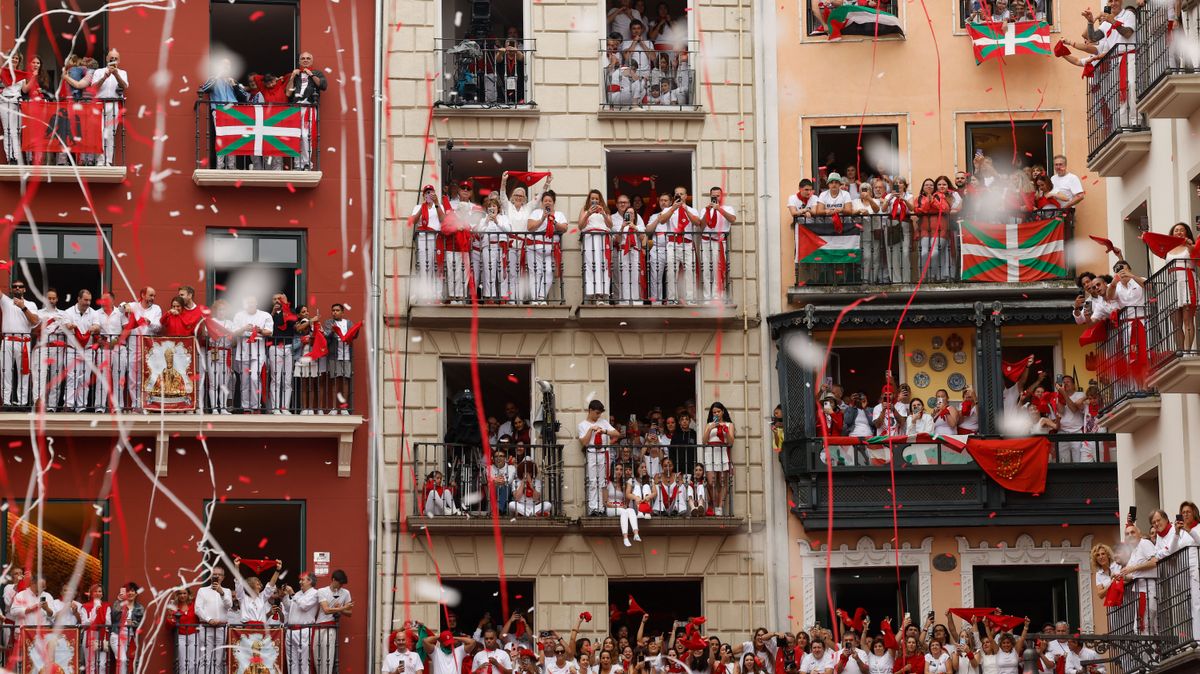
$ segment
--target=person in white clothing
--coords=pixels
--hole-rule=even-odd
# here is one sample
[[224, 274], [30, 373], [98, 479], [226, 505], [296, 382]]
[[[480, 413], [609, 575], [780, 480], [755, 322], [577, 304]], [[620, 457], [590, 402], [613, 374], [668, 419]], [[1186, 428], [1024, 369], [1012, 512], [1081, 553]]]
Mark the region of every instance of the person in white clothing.
[[54, 614], [52, 604], [55, 600], [46, 590], [46, 580], [44, 576], [34, 575], [28, 587], [15, 593], [8, 610], [8, 617], [17, 627], [34, 626], [43, 626], [51, 624]]
[[513, 500], [509, 505], [510, 512], [519, 516], [529, 517], [546, 515], [550, 515], [552, 506], [550, 501], [544, 499], [543, 482], [537, 476], [537, 465], [532, 461], [522, 461], [515, 468], [516, 479], [512, 483], [511, 496]]
[[197, 590], [194, 605], [196, 619], [200, 626], [200, 659], [202, 671], [219, 671], [225, 660], [225, 628], [233, 609], [233, 593], [222, 585], [226, 571], [221, 567], [214, 567], [211, 572], [209, 584]]
[[[542, 671], [546, 674], [580, 674], [580, 666], [574, 659], [567, 656], [566, 645], [556, 641], [549, 647], [550, 653], [548, 654], [543, 650], [541, 655], [542, 663]], [[657, 642], [651, 641], [648, 647], [652, 649]], [[647, 663], [651, 662], [651, 657], [647, 656]], [[572, 643], [569, 639], [567, 643]]]
[[507, 255], [512, 242], [509, 235], [511, 231], [511, 221], [502, 211], [500, 199], [494, 191], [485, 198], [483, 206], [483, 215], [475, 229], [475, 245], [478, 249], [478, 263], [475, 267], [475, 281], [481, 288], [481, 300], [490, 303], [502, 303], [512, 300], [512, 284], [515, 279], [510, 279]]
[[[1138, 613], [1135, 628], [1137, 634], [1155, 634], [1157, 606], [1156, 597], [1156, 568], [1159, 560], [1155, 545], [1143, 537], [1137, 526], [1131, 522], [1125, 525], [1125, 543], [1130, 549], [1128, 561], [1116, 576], [1125, 579], [1126, 598], [1137, 597]], [[1156, 514], [1151, 517], [1152, 525], [1157, 517], [1166, 518]]]
[[58, 294], [54, 288], [48, 288], [44, 295], [46, 306], [38, 312], [39, 322], [37, 326], [31, 356], [31, 365], [33, 381], [33, 402], [36, 407], [44, 404], [45, 411], [54, 411], [60, 409], [63, 397], [64, 381], [65, 376], [63, 367], [67, 346], [64, 328], [61, 322], [61, 311], [57, 308]]
[[530, 276], [530, 299], [535, 305], [546, 305], [558, 269], [561, 252], [559, 237], [567, 230], [568, 219], [563, 212], [555, 210], [557, 194], [548, 188], [541, 196], [541, 207], [531, 213], [526, 225], [529, 233], [526, 237], [524, 247], [526, 260]]
[[92, 71], [90, 85], [95, 88], [94, 99], [104, 101], [102, 136], [104, 152], [103, 156], [104, 166], [113, 166], [116, 128], [121, 122], [121, 104], [129, 87], [129, 78], [126, 71], [119, 68], [120, 60], [119, 52], [115, 49], [110, 49], [106, 57], [106, 66]]
[[606, 506], [601, 488], [606, 484], [609, 468], [615, 457], [611, 455], [613, 445], [623, 437], [603, 415], [605, 407], [599, 400], [591, 400], [588, 405], [587, 418], [579, 423], [577, 435], [586, 456], [587, 502], [589, 516], [601, 516]]
[[299, 591], [295, 590], [289, 585], [284, 586], [282, 603], [285, 613], [285, 621], [288, 627], [286, 645], [288, 669], [288, 674], [309, 674], [310, 668], [312, 632], [319, 608], [318, 591], [313, 587], [312, 575], [302, 571], [299, 575]]
[[585, 303], [608, 303], [611, 298], [611, 234], [613, 222], [603, 195], [599, 190], [594, 189], [589, 191], [577, 222], [580, 232], [583, 257], [584, 295]]
[[463, 635], [454, 635], [450, 630], [439, 633], [432, 633], [424, 639], [423, 646], [428, 656], [428, 671], [432, 674], [462, 674], [463, 664], [467, 658], [467, 653], [475, 649], [477, 642], [470, 637]]
[[1115, 301], [1120, 308], [1119, 315], [1120, 329], [1122, 333], [1122, 353], [1133, 365], [1132, 370], [1140, 377], [1140, 371], [1149, 360], [1146, 319], [1147, 309], [1145, 294], [1147, 279], [1133, 273], [1128, 261], [1120, 260], [1113, 265], [1114, 282], [1108, 285], [1105, 297], [1111, 302]]
[[1099, 674], [1102, 670], [1099, 665], [1085, 663], [1101, 660], [1101, 656], [1094, 650], [1086, 646], [1079, 638], [1073, 638], [1068, 641], [1068, 650], [1066, 654], [1066, 660], [1064, 674]]
[[670, 194], [663, 194], [658, 197], [659, 210], [651, 215], [646, 225], [647, 238], [650, 244], [647, 266], [649, 278], [647, 299], [660, 304], [667, 304], [667, 285], [665, 281], [667, 273], [668, 250], [671, 244], [671, 232], [668, 212], [672, 207], [672, 198]]
[[[275, 595], [277, 588], [277, 583], [282, 565], [281, 560], [277, 560], [271, 577], [265, 586], [258, 576], [251, 576], [246, 578], [241, 582], [237, 582], [235, 588], [236, 599], [239, 605], [241, 623], [266, 623], [271, 606], [271, 598]], [[234, 562], [240, 565], [240, 558], [234, 557]]]
[[615, 463], [612, 467], [612, 478], [606, 481], [603, 490], [606, 517], [619, 517], [624, 547], [631, 547], [629, 536], [631, 529], [635, 541], [641, 541], [638, 529], [637, 509], [626, 487], [626, 479], [623, 464]]
[[835, 665], [833, 653], [825, 648], [825, 643], [819, 639], [815, 639], [810, 646], [810, 652], [804, 655], [799, 668], [800, 674], [833, 674]]
[[688, 511], [687, 497], [689, 490], [682, 473], [666, 470], [669, 460], [664, 462], [664, 471], [653, 477], [653, 489], [657, 492], [653, 501], [653, 513], [661, 515], [682, 515]]
[[632, 7], [632, 0], [619, 0], [618, 5], [612, 8], [607, 15], [608, 29], [605, 33], [618, 33], [622, 40], [630, 40], [632, 36], [631, 26], [634, 21], [644, 22], [644, 18], [640, 12]]
[[616, 200], [616, 213], [612, 220], [613, 243], [612, 264], [615, 268], [613, 275], [616, 283], [615, 296], [619, 304], [632, 305], [640, 304], [643, 298], [646, 248], [648, 243], [645, 235], [646, 227], [642, 218], [631, 206], [630, 198], [622, 193]]
[[127, 352], [123, 342], [127, 320], [122, 310], [118, 307], [113, 293], [106, 291], [100, 296], [99, 307], [95, 313], [95, 322], [99, 327], [99, 331], [93, 338], [93, 343], [97, 345], [96, 364], [96, 389], [94, 393], [94, 408], [98, 411], [114, 411], [126, 409], [122, 392], [125, 378], [130, 371]]
[[667, 242], [665, 266], [666, 280], [663, 298], [667, 304], [695, 304], [695, 292], [696, 278], [695, 274], [696, 254], [695, 240], [699, 233], [702, 222], [697, 212], [688, 203], [687, 189], [682, 186], [677, 186], [672, 197], [665, 197], [668, 205], [658, 214], [654, 229], [664, 228]]
[[137, 378], [140, 372], [144, 352], [142, 338], [157, 335], [161, 330], [162, 308], [155, 303], [156, 291], [153, 287], [145, 286], [139, 292], [138, 302], [129, 302], [122, 304], [121, 308], [125, 315], [132, 317], [133, 328], [127, 340], [127, 360], [130, 365], [128, 384], [131, 408], [139, 411], [142, 407], [142, 387]]
[[433, 185], [425, 185], [422, 190], [421, 202], [414, 207], [408, 223], [413, 230], [414, 244], [414, 262], [416, 282], [416, 300], [424, 303], [440, 301], [442, 294], [442, 262], [438, 254], [441, 231], [441, 224], [446, 218], [442, 200], [438, 198], [437, 191]]
[[[108, 659], [108, 628], [112, 624], [113, 614], [111, 607], [103, 598], [103, 588], [98, 584], [94, 584], [89, 589], [87, 599], [79, 608], [80, 624], [84, 629], [80, 637], [80, 653], [84, 660], [84, 674], [106, 674]], [[194, 674], [194, 670], [185, 670], [180, 674]]]
[[81, 625], [81, 603], [74, 600], [75, 592], [67, 582], [63, 585], [61, 598], [53, 600], [50, 604], [53, 612], [53, 619], [52, 623], [56, 628], [67, 627], [76, 627]]
[[334, 627], [341, 619], [351, 614], [353, 603], [349, 590], [344, 587], [348, 580], [344, 570], [338, 569], [331, 574], [330, 584], [318, 590], [318, 604], [317, 625], [326, 627], [318, 627], [313, 637], [315, 668], [316, 674], [333, 674], [336, 668], [337, 658], [337, 631]]
[[33, 328], [41, 321], [36, 301], [25, 299], [27, 284], [20, 279], [12, 281], [8, 295], [0, 292], [0, 327], [3, 331], [3, 349], [0, 353], [0, 371], [3, 375], [3, 383], [0, 389], [4, 407], [28, 406], [30, 399], [30, 352]]
[[418, 653], [409, 649], [415, 645], [416, 634], [413, 630], [408, 628], [395, 631], [392, 635], [389, 650], [382, 663], [382, 674], [412, 674], [419, 671], [424, 671], [424, 665]]
[[706, 465], [700, 462], [696, 462], [688, 484], [687, 503], [687, 513], [694, 517], [706, 516], [712, 513], [712, 507], [710, 501]]
[[68, 330], [74, 331], [68, 337], [69, 348], [66, 355], [66, 409], [79, 412], [85, 411], [89, 404], [89, 387], [90, 367], [94, 366], [93, 356], [95, 351], [89, 347], [92, 337], [100, 332], [100, 327], [96, 321], [96, 311], [91, 307], [92, 293], [86, 289], [81, 289], [77, 294], [77, 302], [62, 312], [61, 324]]
[[1114, 301], [1109, 301], [1107, 295], [1111, 277], [1106, 276], [1097, 276], [1088, 281], [1086, 285], [1087, 297], [1081, 296], [1076, 298], [1073, 309], [1073, 315], [1076, 323], [1081, 325], [1101, 322], [1109, 320], [1112, 314], [1120, 309], [1119, 304]]
[[[510, 174], [506, 170], [502, 175], [498, 197], [502, 207], [502, 214], [507, 218], [512, 235], [508, 236], [507, 263], [507, 276], [510, 292], [507, 302], [522, 302], [528, 299], [529, 291], [528, 271], [523, 263], [526, 238], [525, 231], [532, 212], [536, 207], [529, 201], [526, 187], [519, 185], [513, 188], [511, 195], [507, 194], [507, 182]], [[545, 187], [549, 189], [553, 176], [547, 176]]]
[[493, 626], [483, 630], [483, 647], [474, 656], [471, 667], [471, 674], [513, 674], [513, 664], [509, 653], [500, 647], [497, 629]]
[[[1083, 432], [1084, 420], [1084, 411], [1087, 403], [1085, 394], [1077, 389], [1074, 377], [1070, 375], [1062, 375], [1060, 383], [1056, 384], [1055, 389], [1058, 399], [1058, 409], [1060, 420], [1060, 429], [1062, 433], [1078, 434]], [[1075, 463], [1095, 461], [1094, 445], [1088, 441], [1058, 442], [1058, 461], [1062, 463], [1071, 462]]]
[[929, 641], [929, 652], [925, 654], [926, 670], [926, 674], [948, 674], [949, 654], [944, 650], [940, 641], [934, 639]]
[[843, 189], [843, 184], [841, 175], [835, 172], [831, 172], [826, 180], [828, 188], [818, 196], [814, 214], [820, 216], [851, 213], [853, 199], [849, 191]]
[[736, 211], [726, 202], [723, 190], [715, 186], [709, 190], [709, 203], [702, 215], [702, 233], [700, 237], [700, 270], [701, 298], [706, 301], [723, 301], [728, 290], [729, 270], [728, 266], [729, 240], [732, 225], [737, 222]]
[[1053, 192], [1049, 196], [1057, 201], [1063, 209], [1072, 208], [1085, 198], [1085, 191], [1079, 177], [1067, 170], [1067, 158], [1060, 154], [1053, 157], [1053, 168], [1054, 172], [1051, 178]]
[[425, 516], [432, 517], [461, 514], [455, 503], [453, 491], [444, 485], [444, 475], [439, 471], [432, 471], [426, 478], [426, 482], [423, 512]]
[[234, 336], [234, 369], [239, 381], [240, 404], [243, 410], [257, 412], [261, 410], [263, 405], [262, 388], [262, 372], [266, 362], [266, 337], [272, 336], [273, 324], [270, 314], [258, 308], [257, 298], [252, 294], [243, 299], [243, 309], [235, 314], [231, 322]]

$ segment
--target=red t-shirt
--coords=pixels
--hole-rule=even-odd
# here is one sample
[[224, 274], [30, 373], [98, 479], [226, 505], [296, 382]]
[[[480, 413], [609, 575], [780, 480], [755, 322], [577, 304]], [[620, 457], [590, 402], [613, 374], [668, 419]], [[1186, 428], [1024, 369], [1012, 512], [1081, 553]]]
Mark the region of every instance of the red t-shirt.
[[265, 84], [263, 76], [255, 74], [252, 78], [262, 96], [265, 103], [287, 103], [286, 82], [285, 78], [277, 78], [274, 85], [268, 86]]
[[909, 655], [904, 655], [897, 658], [894, 663], [893, 672], [899, 672], [907, 665], [911, 665], [909, 672], [911, 674], [922, 674], [925, 670], [925, 657], [923, 653], [917, 653]]

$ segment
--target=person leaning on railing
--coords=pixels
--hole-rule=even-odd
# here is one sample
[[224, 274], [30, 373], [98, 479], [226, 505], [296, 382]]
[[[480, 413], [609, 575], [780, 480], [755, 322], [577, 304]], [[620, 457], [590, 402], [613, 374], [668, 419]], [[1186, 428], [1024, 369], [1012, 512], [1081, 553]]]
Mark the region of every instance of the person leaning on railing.
[[1124, 567], [1119, 570], [1112, 580], [1121, 579], [1125, 586], [1126, 597], [1135, 596], [1134, 604], [1137, 608], [1135, 628], [1137, 634], [1151, 634], [1156, 632], [1156, 621], [1157, 605], [1154, 579], [1158, 559], [1154, 544], [1144, 536], [1134, 522], [1128, 520], [1125, 527], [1125, 544], [1129, 547], [1128, 559]]
[[1195, 345], [1196, 328], [1195, 321], [1198, 298], [1195, 241], [1190, 227], [1185, 222], [1179, 222], [1171, 227], [1169, 234], [1181, 240], [1179, 244], [1166, 253], [1164, 257], [1168, 269], [1164, 286], [1173, 290], [1159, 293], [1158, 307], [1170, 306], [1176, 346], [1179, 351], [1191, 351]]
[[312, 53], [305, 51], [300, 54], [299, 67], [293, 70], [287, 81], [286, 90], [290, 102], [301, 105], [301, 151], [296, 170], [313, 170], [313, 148], [316, 120], [316, 110], [319, 105], [321, 95], [328, 87], [328, 81], [324, 73], [314, 67]]

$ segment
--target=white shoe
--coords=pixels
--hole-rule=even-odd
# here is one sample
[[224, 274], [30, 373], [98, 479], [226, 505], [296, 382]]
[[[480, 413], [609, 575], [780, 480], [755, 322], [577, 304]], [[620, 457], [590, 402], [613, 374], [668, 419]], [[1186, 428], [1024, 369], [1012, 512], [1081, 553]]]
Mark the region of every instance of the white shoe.
[[232, 414], [230, 410], [226, 409], [221, 409], [219, 413], [219, 414], [224, 415], [230, 415]]
[[272, 410], [271, 413], [273, 415], [280, 415], [282, 412], [280, 410], [276, 409], [277, 410]]
[[300, 415], [313, 415], [313, 411], [311, 410], [303, 410]]
[[290, 415], [293, 413], [289, 410], [285, 409], [280, 411], [283, 413], [281, 414], [286, 415]]
[[632, 547], [632, 545], [628, 537], [626, 536], [624, 537], [623, 538], [623, 542], [625, 547]]
[[350, 414], [348, 410], [349, 409], [342, 409], [340, 412], [341, 415], [345, 415], [347, 416]]
[[637, 542], [641, 542], [642, 540], [640, 537], [639, 533], [635, 532], [633, 538], [633, 540]]
[[714, 516], [722, 516], [722, 510], [720, 507], [716, 507], [715, 509], [714, 507]]

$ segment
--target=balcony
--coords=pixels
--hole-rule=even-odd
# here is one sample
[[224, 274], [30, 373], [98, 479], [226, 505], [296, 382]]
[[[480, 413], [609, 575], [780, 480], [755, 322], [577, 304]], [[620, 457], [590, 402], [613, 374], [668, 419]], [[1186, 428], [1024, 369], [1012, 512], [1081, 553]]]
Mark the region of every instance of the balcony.
[[1150, 146], [1150, 132], [1142, 115], [1138, 113], [1133, 88], [1130, 84], [1134, 48], [1128, 45], [1115, 45], [1105, 55], [1094, 62], [1094, 73], [1088, 81], [1088, 167], [1104, 177], [1118, 177], [1148, 154]]
[[[916, 287], [918, 280], [922, 290], [936, 291], [937, 298], [966, 301], [1010, 296], [1016, 286], [1025, 297], [1065, 299], [1075, 295], [1073, 264], [1065, 251], [1055, 260], [1042, 265], [1040, 258], [1056, 252], [1048, 249], [1043, 256], [1040, 246], [1031, 247], [1029, 257], [1050, 279], [1034, 281], [1020, 281], [1012, 276], [1015, 266], [1001, 269], [993, 263], [981, 264], [968, 273], [973, 279], [965, 279], [961, 267], [963, 236], [958, 218], [946, 218], [942, 235], [935, 237], [927, 216], [913, 216], [912, 220], [898, 221], [885, 214], [840, 216], [840, 229], [830, 216], [796, 217], [792, 224], [799, 236], [801, 226], [818, 238], [807, 237], [813, 250], [795, 264], [796, 282], [788, 291], [790, 301], [797, 304], [844, 299], [847, 294], [861, 295], [893, 293], [907, 297]], [[1061, 217], [1063, 222], [1063, 241], [1073, 241], [1074, 212], [1045, 209], [1011, 217], [1011, 224]], [[996, 273], [977, 272], [986, 266], [997, 268]], [[1019, 240], [1004, 241], [1010, 248], [1020, 246]], [[999, 272], [1005, 272], [1003, 282], [994, 280]], [[827, 238], [840, 231], [836, 240]]]
[[455, 40], [437, 39], [435, 51], [443, 76], [437, 79], [438, 85], [437, 98], [434, 104], [440, 114], [475, 114], [479, 111], [485, 111], [490, 115], [537, 115], [537, 106], [534, 89], [536, 40], [506, 39], [502, 42], [487, 40]]
[[562, 532], [569, 526], [564, 511], [563, 445], [499, 444], [488, 447], [494, 452], [505, 451], [505, 463], [488, 466], [484, 456], [484, 445], [479, 442], [463, 443], [416, 443], [413, 450], [413, 470], [420, 487], [412, 504], [409, 527], [424, 527], [441, 532], [492, 532], [494, 515], [502, 527], [533, 534]]
[[[337, 623], [292, 625], [268, 621], [266, 628], [261, 624], [230, 624], [217, 626], [180, 622], [181, 613], [168, 614], [167, 621], [172, 630], [164, 634], [164, 642], [169, 640], [174, 659], [174, 674], [226, 674], [231, 662], [251, 662], [260, 653], [276, 653], [278, 671], [309, 671], [310, 665], [317, 674], [335, 674], [340, 668], [339, 642], [345, 637], [340, 637]], [[138, 644], [139, 650], [151, 651], [146, 644]], [[144, 626], [140, 633], [145, 634], [149, 630]], [[290, 661], [293, 656], [300, 662]], [[264, 643], [259, 646], [260, 638]]]
[[1136, 78], [1138, 109], [1148, 118], [1190, 118], [1200, 106], [1200, 65], [1196, 61], [1196, 54], [1186, 46], [1195, 43], [1197, 26], [1200, 21], [1200, 3], [1190, 2], [1183, 12], [1182, 20], [1174, 23], [1174, 31], [1167, 15], [1170, 8], [1167, 4], [1147, 3], [1140, 13], [1137, 34]]
[[[965, 28], [968, 23], [975, 23], [993, 20], [992, 6], [995, 1], [989, 2], [985, 0], [958, 0], [958, 16], [959, 28]], [[1029, 0], [1028, 5], [1030, 12], [1024, 18], [1014, 19], [1020, 21], [1036, 20], [1048, 22], [1053, 29], [1054, 23], [1054, 3], [1049, 0]], [[1008, 5], [1010, 11], [1015, 15], [1015, 2]]]
[[0, 169], [0, 180], [9, 182], [42, 181], [49, 183], [120, 183], [126, 179], [125, 152], [124, 99], [90, 99], [58, 102], [42, 101], [21, 101], [16, 103], [20, 114], [22, 152], [14, 157], [4, 156]]
[[[1158, 561], [1152, 578], [1127, 579], [1119, 605], [1107, 609], [1109, 630], [1108, 635], [1095, 635], [1095, 640], [1106, 645], [1106, 649], [1100, 651], [1125, 674], [1170, 674], [1195, 672], [1200, 666], [1200, 587], [1196, 579], [1200, 576], [1200, 547], [1184, 547]], [[1149, 611], [1141, 602], [1144, 595], [1156, 597]], [[1084, 635], [1090, 641], [1093, 635]]]
[[[812, 9], [811, 3], [805, 5], [806, 34], [811, 37], [823, 37], [828, 35], [827, 25], [829, 13], [833, 7], [831, 3], [822, 0], [819, 4], [819, 8], [826, 21], [821, 20]], [[873, 23], [868, 22], [859, 26], [857, 33], [854, 27], [847, 27], [842, 31], [842, 36], [853, 36], [863, 39], [874, 39], [876, 28]], [[869, 7], [878, 9], [898, 17], [899, 3], [895, 0], [873, 0], [862, 4]], [[892, 37], [904, 38], [903, 32], [891, 32], [882, 24], [879, 28], [879, 37], [885, 39]]]
[[310, 347], [297, 338], [211, 339], [82, 335], [55, 333], [31, 337], [27, 334], [0, 334], [0, 360], [4, 376], [0, 390], [0, 435], [28, 434], [33, 423], [40, 434], [105, 437], [120, 433], [156, 439], [156, 469], [159, 475], [167, 475], [169, 440], [174, 437], [236, 437], [335, 438], [338, 442], [338, 476], [349, 476], [354, 432], [362, 425], [363, 417], [354, 413], [353, 344], [331, 337], [328, 357], [306, 358]]
[[295, 103], [220, 103], [201, 99], [195, 103], [196, 154], [193, 180], [198, 186], [239, 187], [309, 188], [318, 186], [323, 175], [320, 169], [319, 105]]
[[673, 48], [662, 43], [654, 44], [646, 39], [639, 48], [630, 41], [623, 43], [601, 39], [599, 51], [600, 77], [600, 118], [644, 118], [648, 116], [693, 119], [703, 119], [696, 67], [699, 43], [695, 41], [688, 42], [685, 48]]
[[[896, 441], [891, 444], [869, 445], [858, 439], [843, 439], [857, 444], [830, 445], [827, 453], [820, 439], [786, 441], [780, 458], [792, 493], [793, 514], [824, 523], [832, 512], [834, 526], [843, 529], [893, 526], [893, 476], [889, 457], [895, 456], [895, 501], [900, 507], [895, 514], [900, 527], [942, 527], [975, 524], [985, 517], [995, 525], [1059, 525], [1063, 522], [1110, 524], [1118, 505], [1116, 491], [1115, 434], [1054, 434], [1049, 436], [1052, 446], [1045, 493], [1035, 495], [1008, 491], [995, 483], [972, 460], [969, 454], [932, 439], [927, 442]], [[1067, 442], [1079, 447], [1086, 463], [1059, 463], [1059, 450], [1068, 451]], [[830, 486], [826, 456], [833, 456], [832, 505], [828, 494]]]

